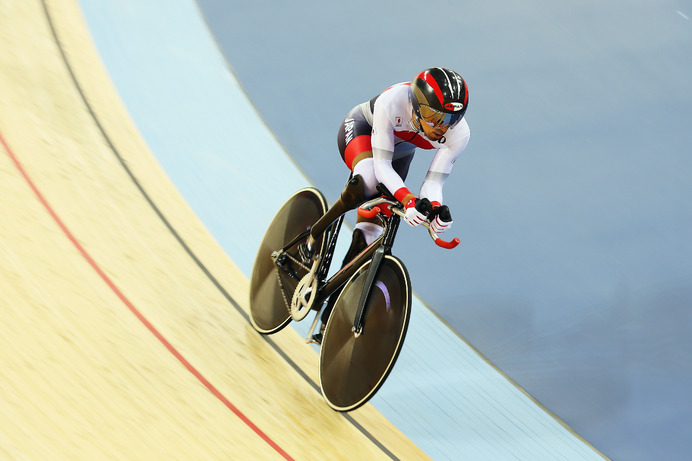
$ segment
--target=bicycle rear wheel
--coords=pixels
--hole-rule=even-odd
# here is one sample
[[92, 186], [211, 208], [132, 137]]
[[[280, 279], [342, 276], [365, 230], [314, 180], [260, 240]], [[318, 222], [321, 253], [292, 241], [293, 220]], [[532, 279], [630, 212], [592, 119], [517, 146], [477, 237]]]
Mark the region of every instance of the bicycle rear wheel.
[[[298, 251], [298, 244], [306, 240], [301, 239], [285, 251], [285, 257], [282, 262], [284, 268], [280, 268], [272, 258], [272, 253], [280, 250], [300, 234], [306, 231], [326, 212], [327, 203], [322, 193], [317, 189], [310, 187], [299, 191], [289, 198], [275, 216], [268, 228], [261, 242], [255, 261], [251, 278], [250, 293], [250, 317], [253, 327], [262, 334], [275, 333], [291, 322], [290, 304], [293, 293], [299, 281], [309, 270], [301, 261]], [[324, 239], [320, 237], [315, 244], [315, 250], [323, 252]]]
[[388, 254], [382, 261], [367, 301], [363, 331], [357, 338], [352, 331], [355, 315], [371, 261], [364, 263], [346, 284], [337, 300], [325, 330], [320, 353], [320, 383], [323, 395], [329, 406], [338, 411], [351, 411], [366, 403], [383, 384], [395, 363], [404, 341], [410, 317], [411, 305], [411, 286], [408, 273], [402, 261]]

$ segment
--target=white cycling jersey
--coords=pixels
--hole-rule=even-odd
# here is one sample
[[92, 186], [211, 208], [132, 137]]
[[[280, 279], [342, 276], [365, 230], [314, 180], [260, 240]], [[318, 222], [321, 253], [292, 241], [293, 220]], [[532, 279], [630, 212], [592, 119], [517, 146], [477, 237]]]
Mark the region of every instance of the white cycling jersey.
[[371, 141], [375, 173], [378, 181], [383, 183], [394, 194], [406, 187], [403, 180], [392, 167], [392, 161], [406, 156], [413, 155], [416, 148], [428, 150], [437, 149], [421, 187], [419, 196], [427, 198], [432, 202], [443, 203], [442, 188], [457, 158], [466, 147], [470, 137], [470, 129], [464, 117], [455, 126], [449, 129], [439, 141], [430, 141], [422, 132], [415, 129], [412, 120], [412, 107], [409, 97], [409, 82], [393, 85], [378, 96], [371, 112], [369, 103], [363, 104], [363, 111], [372, 128]]

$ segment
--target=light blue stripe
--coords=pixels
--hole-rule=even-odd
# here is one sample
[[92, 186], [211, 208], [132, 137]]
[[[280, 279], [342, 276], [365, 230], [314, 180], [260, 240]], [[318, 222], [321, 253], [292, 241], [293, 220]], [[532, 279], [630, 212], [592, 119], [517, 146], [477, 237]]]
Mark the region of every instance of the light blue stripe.
[[[222, 57], [193, 0], [82, 0], [83, 10], [94, 39], [112, 79], [147, 144], [190, 205], [242, 271], [249, 275], [262, 232], [279, 206], [293, 192], [309, 183], [257, 114]], [[597, 459], [601, 457], [513, 385], [451, 331], [419, 300], [415, 300], [407, 340], [393, 373], [372, 403], [413, 441], [434, 459], [505, 460]], [[276, 107], [289, 116], [297, 116], [292, 109]], [[302, 322], [297, 329], [304, 333], [308, 322]]]
[[256, 249], [269, 220], [272, 210], [276, 210], [291, 192], [309, 184], [258, 115], [220, 54], [194, 2], [183, 0], [162, 2], [131, 0], [105, 1], [82, 1], [83, 11], [106, 66], [121, 96], [147, 143], [173, 181], [201, 219], [224, 245], [244, 273], [249, 274]]

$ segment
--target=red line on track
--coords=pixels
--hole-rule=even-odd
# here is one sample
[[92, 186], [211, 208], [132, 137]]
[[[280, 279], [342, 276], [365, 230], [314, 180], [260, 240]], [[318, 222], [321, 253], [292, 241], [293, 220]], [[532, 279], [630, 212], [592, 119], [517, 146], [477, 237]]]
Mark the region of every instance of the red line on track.
[[0, 132], [0, 140], [10, 158], [42, 204], [63, 232], [91, 266], [117, 296], [157, 339], [164, 345], [166, 349], [218, 399], [263, 440], [287, 460], [292, 460], [292, 458], [236, 407], [217, 389], [167, 340], [129, 300], [103, 271], [96, 262], [78, 241], [56, 213], [28, 175], [16, 156]]

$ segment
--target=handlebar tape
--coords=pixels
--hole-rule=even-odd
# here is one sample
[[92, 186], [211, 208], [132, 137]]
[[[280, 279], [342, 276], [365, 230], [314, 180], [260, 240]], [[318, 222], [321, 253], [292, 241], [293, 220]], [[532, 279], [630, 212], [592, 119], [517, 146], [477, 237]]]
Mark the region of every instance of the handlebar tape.
[[369, 210], [359, 207], [357, 211], [359, 215], [365, 218], [372, 218], [376, 216], [382, 210], [378, 207], [373, 207], [373, 208]]
[[446, 249], [452, 249], [456, 247], [460, 242], [460, 238], [455, 238], [451, 241], [445, 241], [438, 237], [435, 240], [436, 245]]

